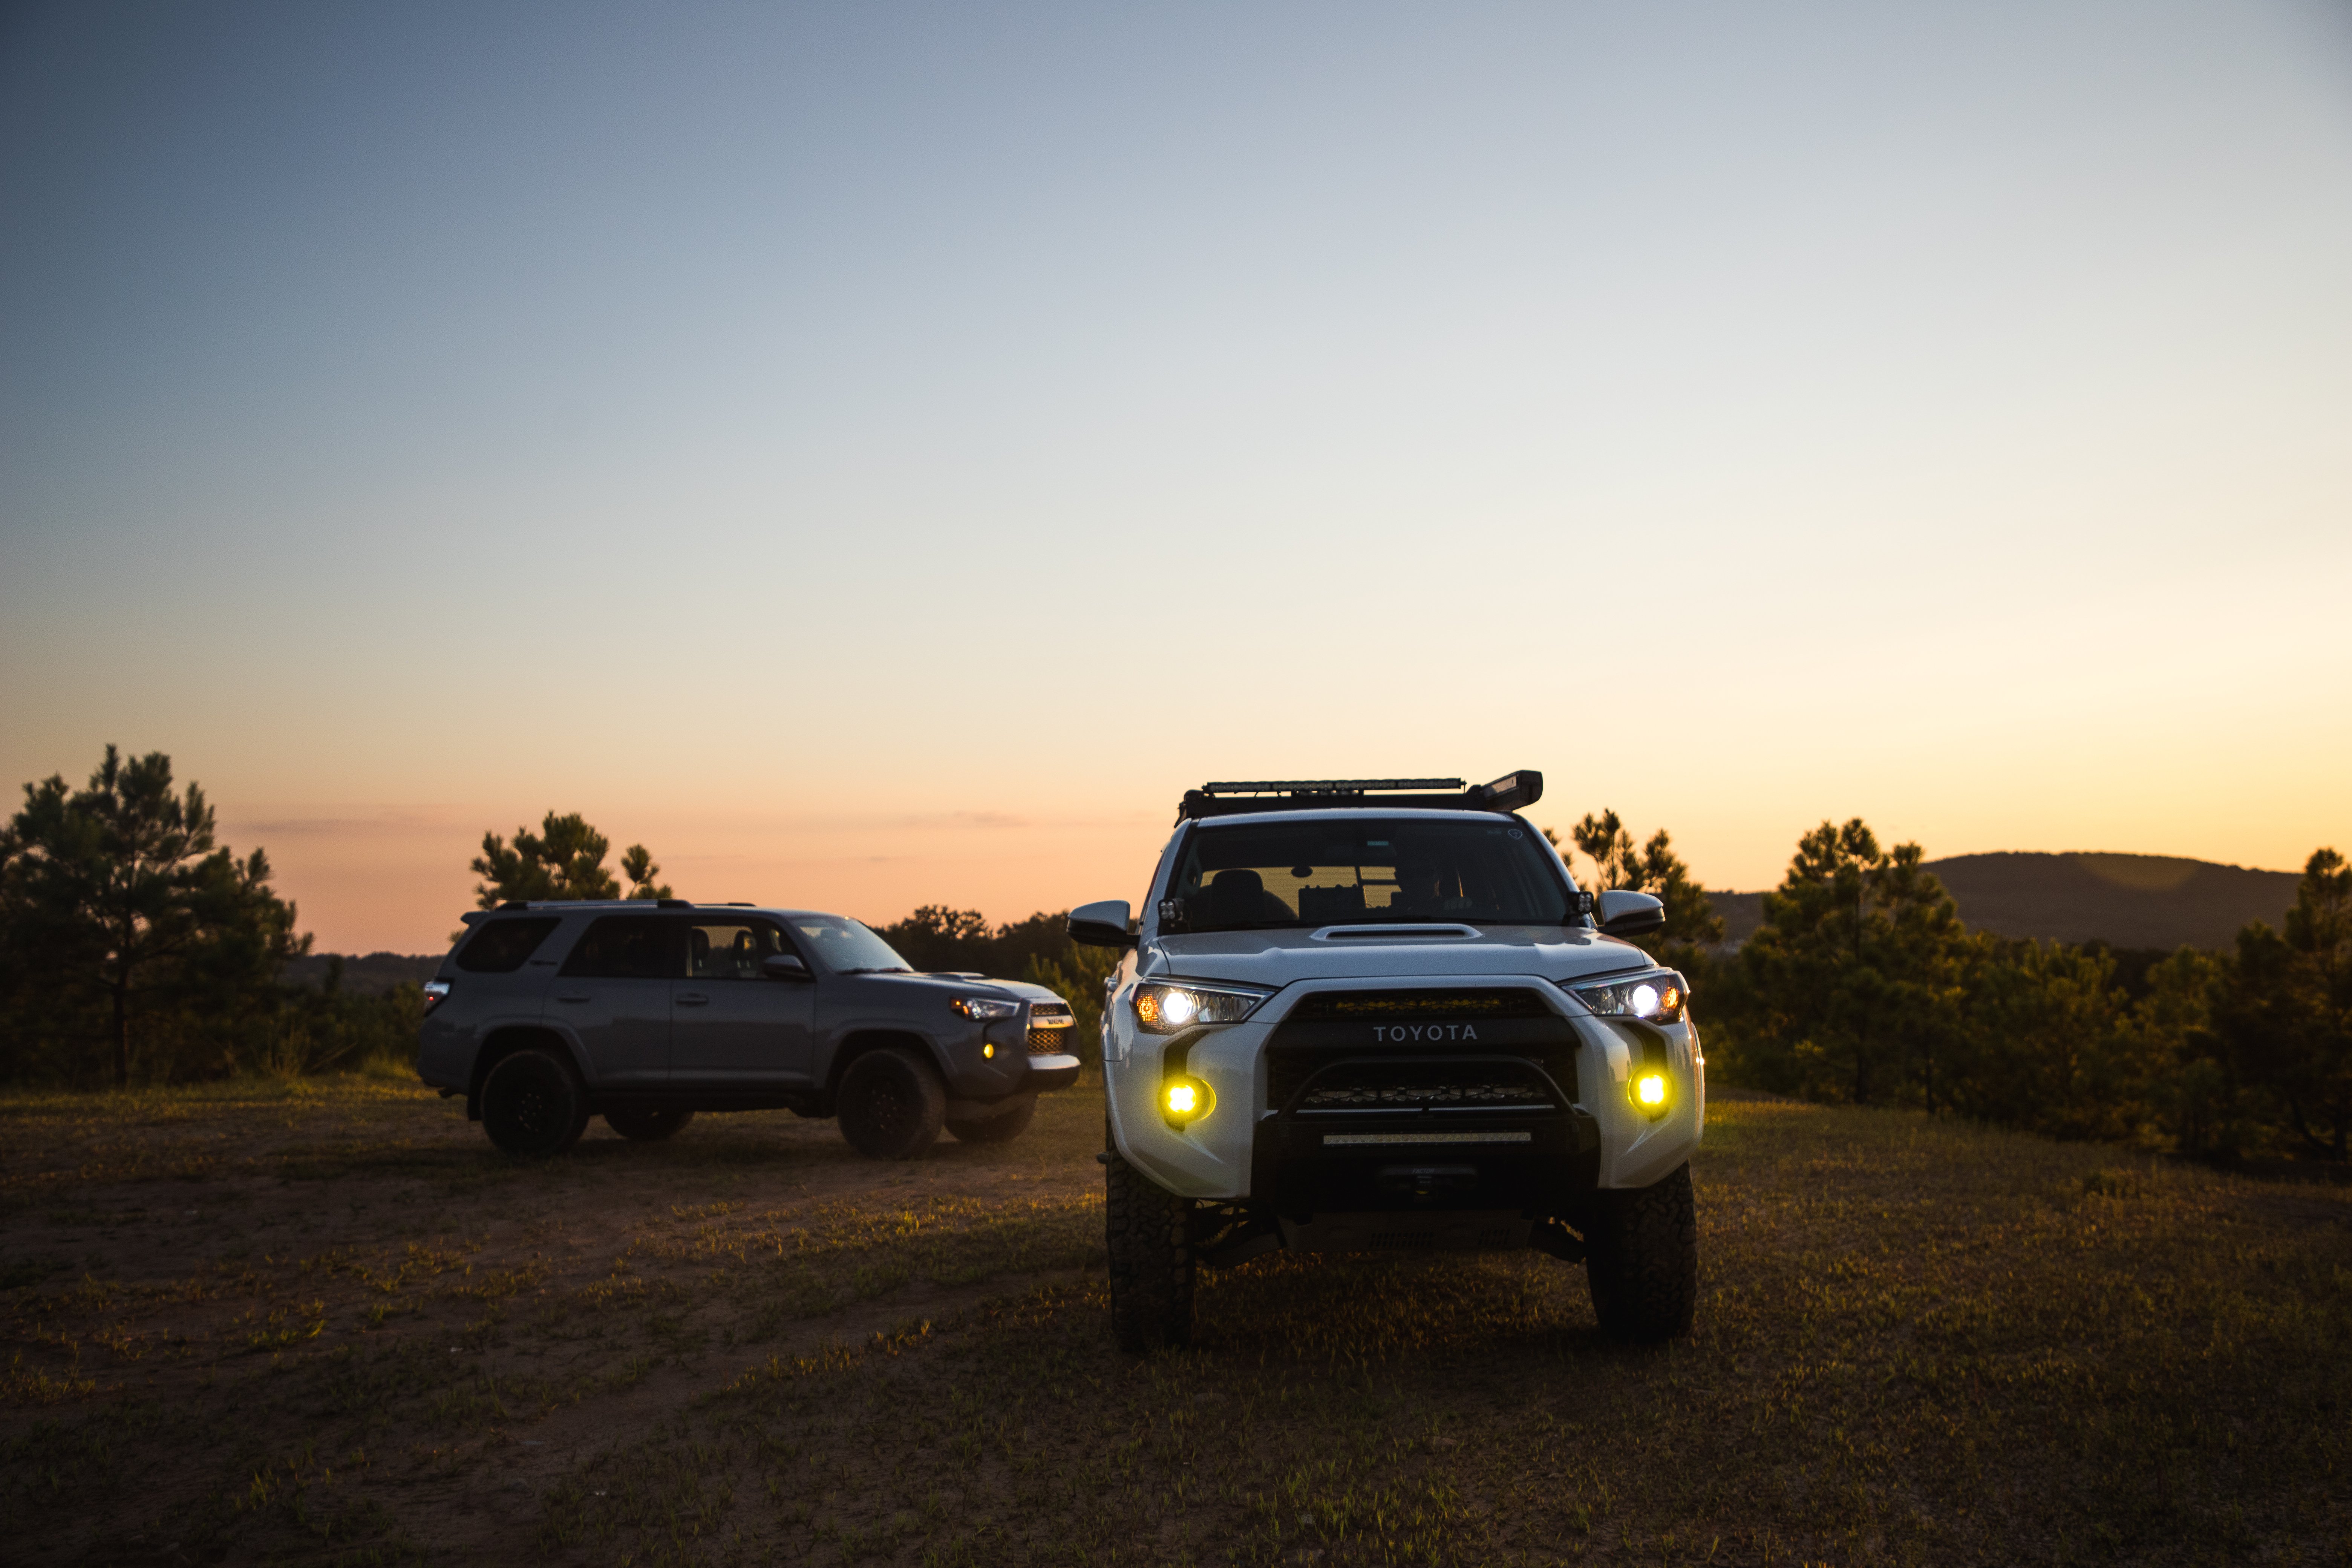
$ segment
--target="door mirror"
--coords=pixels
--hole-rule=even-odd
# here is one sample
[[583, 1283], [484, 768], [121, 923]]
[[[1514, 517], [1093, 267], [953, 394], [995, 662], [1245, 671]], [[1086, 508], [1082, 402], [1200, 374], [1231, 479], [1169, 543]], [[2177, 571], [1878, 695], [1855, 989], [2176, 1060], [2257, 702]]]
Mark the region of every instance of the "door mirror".
[[804, 962], [796, 955], [779, 953], [767, 956], [761, 963], [762, 975], [771, 980], [807, 981], [813, 978]]
[[1106, 900], [1083, 905], [1074, 910], [1068, 919], [1068, 936], [1076, 943], [1122, 950], [1134, 946], [1138, 939], [1130, 931], [1130, 907], [1126, 900]]
[[1662, 900], [1648, 894], [1615, 889], [1598, 894], [1595, 911], [1601, 931], [1612, 936], [1630, 937], [1658, 931], [1666, 922]]

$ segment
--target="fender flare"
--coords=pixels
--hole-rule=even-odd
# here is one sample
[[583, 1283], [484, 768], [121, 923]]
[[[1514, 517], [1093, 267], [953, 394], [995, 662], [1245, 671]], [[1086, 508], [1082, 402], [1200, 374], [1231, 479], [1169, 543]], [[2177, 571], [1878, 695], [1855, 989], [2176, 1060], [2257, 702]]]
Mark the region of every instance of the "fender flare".
[[845, 1025], [835, 1030], [820, 1047], [826, 1055], [824, 1068], [818, 1080], [820, 1115], [831, 1115], [841, 1078], [850, 1061], [874, 1049], [913, 1047], [929, 1061], [945, 1083], [952, 1079], [945, 1051], [935, 1038], [899, 1021], [871, 1020]]
[[570, 1063], [584, 1087], [594, 1093], [584, 1048], [571, 1031], [539, 1018], [515, 1019], [495, 1021], [481, 1030], [469, 1073], [466, 1096], [467, 1120], [480, 1121], [482, 1086], [491, 1068], [502, 1058], [525, 1048], [554, 1048]]

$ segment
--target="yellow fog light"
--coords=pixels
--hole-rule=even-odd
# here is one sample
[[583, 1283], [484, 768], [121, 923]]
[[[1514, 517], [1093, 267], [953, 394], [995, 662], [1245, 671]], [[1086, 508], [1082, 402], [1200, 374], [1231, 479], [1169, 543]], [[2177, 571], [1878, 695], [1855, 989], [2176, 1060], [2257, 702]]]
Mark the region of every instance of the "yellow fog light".
[[1171, 1079], [1163, 1084], [1161, 1100], [1162, 1115], [1171, 1125], [1181, 1127], [1206, 1116], [1213, 1105], [1213, 1095], [1207, 1085], [1197, 1079], [1187, 1076]]
[[1663, 1113], [1667, 1097], [1667, 1083], [1664, 1075], [1656, 1072], [1645, 1072], [1636, 1077], [1632, 1087], [1632, 1097], [1636, 1104], [1652, 1114]]
[[982, 1053], [984, 1058], [992, 1059], [995, 1054], [995, 1046], [992, 1043], [983, 1043]]

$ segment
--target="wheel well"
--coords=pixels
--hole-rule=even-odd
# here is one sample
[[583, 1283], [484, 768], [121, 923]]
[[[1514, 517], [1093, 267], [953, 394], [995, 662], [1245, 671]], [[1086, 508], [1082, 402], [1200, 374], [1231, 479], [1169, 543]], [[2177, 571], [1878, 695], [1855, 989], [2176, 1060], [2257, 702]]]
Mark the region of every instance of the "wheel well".
[[853, 1060], [874, 1050], [895, 1047], [906, 1049], [940, 1070], [940, 1060], [928, 1040], [913, 1032], [881, 1029], [860, 1030], [845, 1037], [833, 1058], [824, 1091], [825, 1114], [830, 1114], [844, 1071]]
[[522, 1049], [543, 1048], [577, 1068], [567, 1042], [552, 1030], [515, 1025], [493, 1031], [478, 1052], [467, 1090], [468, 1118], [478, 1119], [482, 1086], [491, 1068], [499, 1060]]

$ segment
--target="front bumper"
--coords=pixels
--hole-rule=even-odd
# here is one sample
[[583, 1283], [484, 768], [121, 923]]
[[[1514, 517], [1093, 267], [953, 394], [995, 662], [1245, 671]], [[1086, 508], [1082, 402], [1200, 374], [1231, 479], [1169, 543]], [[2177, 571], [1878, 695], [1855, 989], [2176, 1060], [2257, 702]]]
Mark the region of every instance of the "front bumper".
[[1260, 1120], [1252, 1153], [1252, 1200], [1287, 1221], [1303, 1224], [1320, 1215], [1397, 1215], [1500, 1211], [1563, 1216], [1582, 1214], [1597, 1184], [1601, 1138], [1595, 1118], [1577, 1106], [1517, 1117], [1473, 1115], [1433, 1124], [1429, 1113], [1352, 1118], [1274, 1113]]
[[1057, 1049], [1069, 1028], [1036, 1028], [1018, 1016], [974, 1026], [963, 1038], [942, 1043], [950, 1100], [961, 1105], [994, 1105], [1013, 1098], [1066, 1088], [1076, 1081], [1081, 1065], [1078, 1058]]
[[[1360, 998], [1370, 988], [1360, 981], [1305, 981], [1244, 1023], [1160, 1037], [1138, 1031], [1127, 1008], [1115, 1006], [1108, 1021], [1105, 1073], [1114, 1148], [1169, 1193], [1285, 1215], [1513, 1210], [1565, 1219], [1586, 1209], [1593, 1190], [1643, 1187], [1665, 1177], [1697, 1149], [1704, 1123], [1704, 1074], [1696, 1029], [1592, 1017], [1556, 986], [1534, 977], [1490, 976], [1483, 986], [1532, 994], [1538, 1003], [1496, 1027], [1480, 1017], [1475, 1038], [1450, 1026], [1409, 1036], [1400, 1050], [1394, 1030], [1313, 1021], [1318, 995], [1339, 989]], [[1482, 1089], [1408, 1108], [1381, 1095], [1327, 1097], [1321, 1110], [1349, 1110], [1344, 1117], [1316, 1113], [1301, 1097], [1311, 1072], [1366, 1058], [1464, 1068], [1480, 1062], [1506, 1070], [1496, 1083], [1549, 1084], [1553, 1092], [1507, 1106]], [[1213, 1110], [1188, 1125], [1171, 1126], [1159, 1111], [1159, 1087], [1174, 1071], [1207, 1084]], [[1665, 1113], [1648, 1116], [1629, 1100], [1632, 1076], [1649, 1066], [1664, 1068], [1671, 1087]], [[1377, 988], [1414, 1001], [1416, 993], [1473, 989], [1450, 976], [1390, 980]], [[1453, 1134], [1500, 1134], [1476, 1142]]]
[[1034, 1055], [1029, 1058], [1027, 1072], [1023, 1081], [1023, 1089], [1027, 1092], [1050, 1091], [1067, 1088], [1077, 1080], [1081, 1068], [1080, 1058], [1073, 1055], [1055, 1054], [1051, 1055]]

